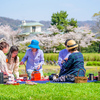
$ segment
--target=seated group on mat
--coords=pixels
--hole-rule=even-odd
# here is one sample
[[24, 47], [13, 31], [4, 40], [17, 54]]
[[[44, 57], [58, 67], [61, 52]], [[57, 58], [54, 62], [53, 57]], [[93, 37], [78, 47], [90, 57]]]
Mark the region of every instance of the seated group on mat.
[[[60, 69], [59, 78], [58, 78], [52, 81], [74, 81], [74, 77], [77, 76], [79, 68], [80, 69], [82, 69], [79, 74], [80, 76], [84, 76], [84, 74], [82, 70], [85, 70], [84, 65], [84, 59], [82, 53], [77, 50], [78, 46], [74, 40], [69, 39], [65, 41], [65, 43], [66, 49], [61, 50], [59, 54], [58, 63], [60, 67]], [[9, 44], [5, 42], [1, 42], [0, 45], [0, 71], [7, 75], [13, 77], [14, 79], [14, 74], [18, 80], [19, 78], [19, 71], [18, 73], [19, 65], [18, 48], [17, 46], [11, 46], [10, 51], [9, 48]], [[39, 46], [39, 42], [36, 40], [32, 40], [30, 45], [27, 47], [31, 48], [27, 50], [25, 55], [22, 60], [21, 59], [20, 65], [23, 65], [27, 60], [26, 67], [26, 71], [28, 75], [29, 79], [31, 79], [31, 74], [35, 69], [35, 71], [39, 71], [41, 75], [42, 78], [43, 76], [43, 71], [42, 66], [44, 63], [44, 56], [43, 52], [40, 48]], [[8, 51], [9, 49], [9, 53]]]
[[[19, 78], [19, 74], [18, 70], [19, 66], [19, 57], [17, 56], [18, 52], [18, 48], [16, 46], [12, 46], [10, 49], [10, 51], [9, 48], [9, 44], [5, 42], [1, 42], [0, 45], [0, 72], [2, 72], [7, 75], [12, 77], [12, 80], [14, 80], [14, 77], [13, 72], [16, 76], [16, 78]], [[9, 51], [8, 53], [8, 49]]]
[[64, 81], [69, 81], [74, 82], [75, 80], [75, 78], [78, 74], [78, 70], [79, 72], [79, 76], [84, 76], [85, 73], [84, 72], [86, 71], [84, 67], [84, 59], [82, 53], [77, 50], [78, 48], [78, 46], [74, 40], [69, 39], [65, 41], [65, 43], [66, 49], [61, 50], [59, 54], [58, 63], [60, 67], [60, 69], [59, 78], [58, 78], [53, 81], [57, 82]]

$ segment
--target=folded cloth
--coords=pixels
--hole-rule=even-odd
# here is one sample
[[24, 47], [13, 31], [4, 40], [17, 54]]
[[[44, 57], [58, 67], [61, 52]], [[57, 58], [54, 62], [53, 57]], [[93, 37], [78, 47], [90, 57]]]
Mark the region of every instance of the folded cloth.
[[9, 81], [14, 81], [14, 75], [12, 74], [8, 74], [8, 77]]
[[17, 82], [14, 81], [7, 81], [6, 84], [13, 84]]
[[24, 84], [29, 85], [37, 85], [37, 83], [29, 81], [25, 81], [27, 82]]
[[58, 78], [53, 80], [53, 82], [74, 82], [75, 80], [75, 76], [73, 75], [67, 74], [69, 75], [62, 75], [62, 76]]

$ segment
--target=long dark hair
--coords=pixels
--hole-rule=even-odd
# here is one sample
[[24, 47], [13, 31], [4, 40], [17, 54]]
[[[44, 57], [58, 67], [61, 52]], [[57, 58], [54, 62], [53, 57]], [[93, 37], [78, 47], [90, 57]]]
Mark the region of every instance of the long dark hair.
[[75, 51], [79, 49], [76, 47], [72, 49], [67, 50], [70, 52], [71, 51]]
[[5, 42], [1, 42], [0, 45], [0, 50], [4, 50], [2, 49], [7, 48], [7, 45], [9, 48], [9, 44]]
[[[9, 51], [7, 55], [8, 62], [9, 64], [12, 56], [12, 54], [14, 51], [18, 51], [18, 47], [16, 46], [12, 46]], [[15, 64], [17, 60], [17, 54], [14, 59]]]

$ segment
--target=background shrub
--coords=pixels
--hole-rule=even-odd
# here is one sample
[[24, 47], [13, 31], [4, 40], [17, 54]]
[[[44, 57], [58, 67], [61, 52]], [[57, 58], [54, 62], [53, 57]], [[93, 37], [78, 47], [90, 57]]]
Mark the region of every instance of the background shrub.
[[[83, 53], [84, 61], [100, 61], [100, 54], [98, 53]], [[52, 60], [58, 61], [58, 58], [59, 54], [57, 53], [44, 53], [44, 58], [46, 62], [46, 60], [51, 61], [49, 60], [54, 61]], [[20, 59], [20, 61], [21, 61], [25, 54], [26, 53], [19, 53], [18, 55]]]
[[94, 61], [90, 62], [87, 62], [86, 66], [100, 66], [100, 62]]

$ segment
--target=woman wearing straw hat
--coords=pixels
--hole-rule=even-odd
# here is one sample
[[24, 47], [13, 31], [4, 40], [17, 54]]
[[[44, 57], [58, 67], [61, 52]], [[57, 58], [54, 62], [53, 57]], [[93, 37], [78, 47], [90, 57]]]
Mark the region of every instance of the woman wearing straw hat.
[[[57, 79], [53, 81], [62, 81], [62, 78], [64, 75], [71, 75], [75, 76], [73, 77], [77, 76], [79, 69], [82, 69], [85, 70], [84, 65], [84, 59], [82, 53], [77, 50], [78, 45], [76, 43], [74, 40], [69, 40], [67, 43], [67, 49], [71, 54], [69, 56], [67, 62], [66, 59], [64, 63], [63, 61], [62, 67], [65, 69], [61, 76], [61, 77], [60, 77]], [[80, 76], [84, 76], [84, 72], [81, 70], [80, 70], [79, 75]], [[67, 77], [67, 81], [70, 81], [70, 78], [71, 76], [68, 78]], [[65, 82], [65, 79], [64, 80]]]
[[31, 74], [33, 70], [39, 71], [41, 73], [41, 77], [43, 77], [42, 65], [44, 64], [44, 57], [43, 52], [44, 51], [40, 50], [39, 43], [37, 40], [32, 40], [30, 45], [27, 47], [32, 48], [27, 50], [25, 55], [20, 63], [20, 65], [24, 64], [24, 63], [27, 59], [26, 70], [29, 77], [30, 80], [31, 78]]

